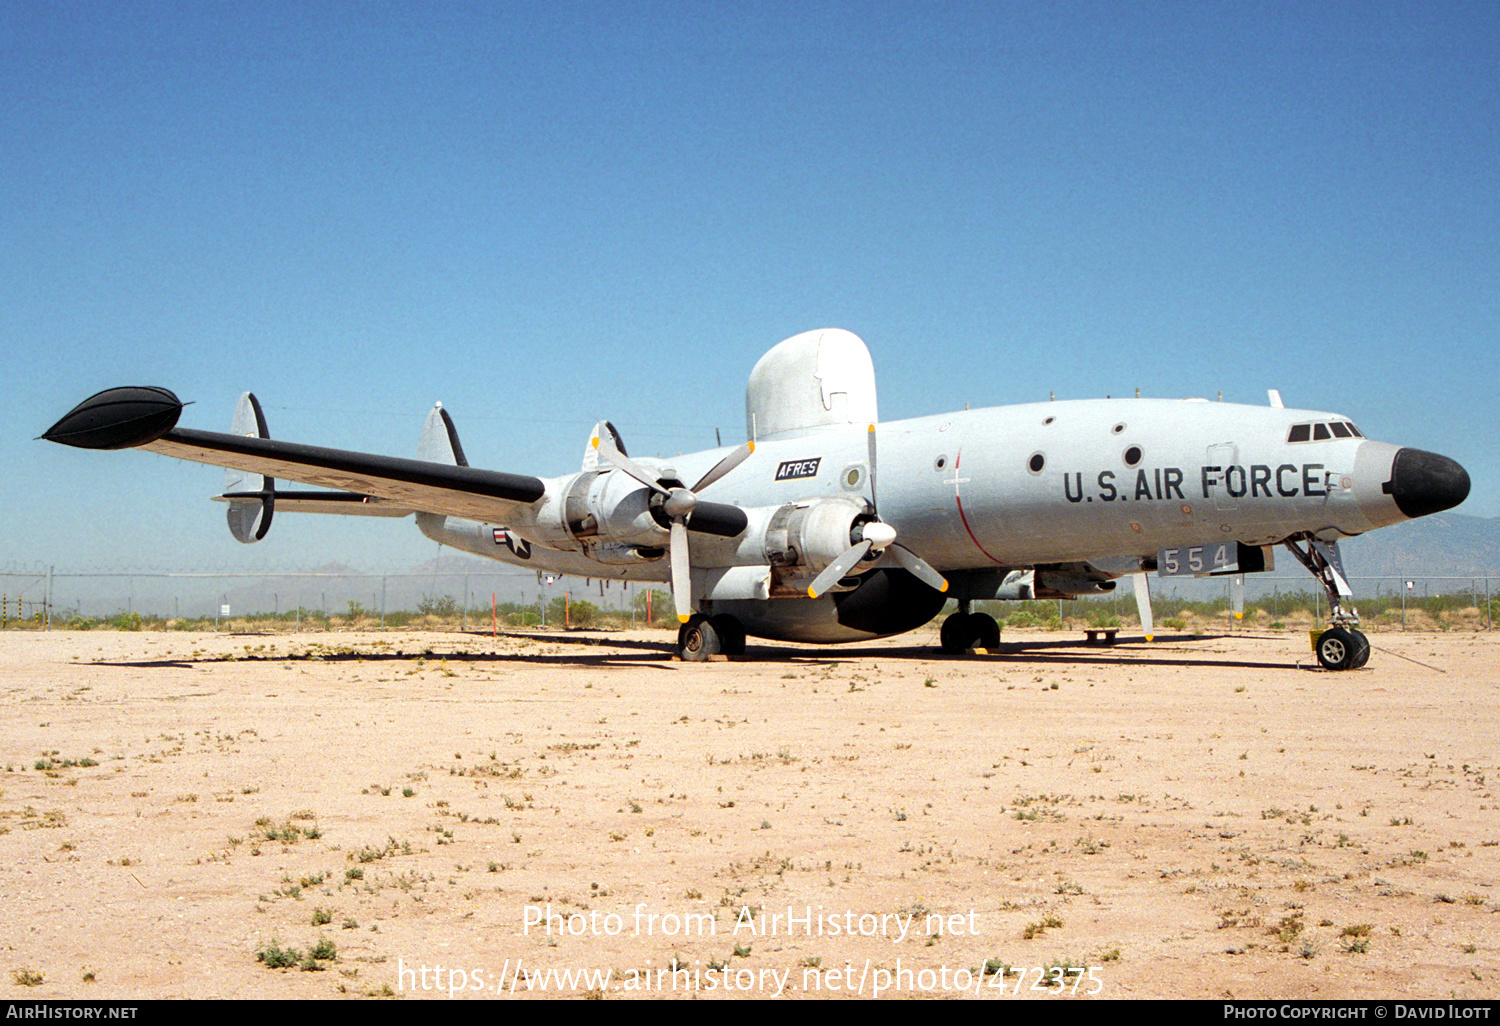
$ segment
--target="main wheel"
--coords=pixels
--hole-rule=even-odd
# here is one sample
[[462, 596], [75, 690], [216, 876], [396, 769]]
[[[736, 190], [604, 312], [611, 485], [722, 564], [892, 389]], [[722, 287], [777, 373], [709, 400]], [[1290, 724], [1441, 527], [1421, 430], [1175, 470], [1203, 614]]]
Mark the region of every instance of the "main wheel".
[[[1337, 671], [1353, 668], [1359, 645], [1356, 639], [1356, 633], [1341, 627], [1334, 627], [1320, 634], [1316, 646], [1316, 654], [1320, 663], [1325, 669]], [[1364, 642], [1365, 658], [1368, 659], [1368, 640]]]
[[963, 613], [954, 613], [944, 620], [940, 629], [940, 640], [941, 650], [946, 654], [963, 654], [970, 646], [970, 638], [969, 621], [972, 615]]
[[712, 656], [721, 653], [722, 640], [718, 631], [710, 619], [695, 613], [679, 630], [678, 654], [683, 661], [706, 661]]
[[743, 655], [745, 650], [746, 636], [744, 629], [736, 617], [726, 614], [718, 614], [709, 619], [720, 638], [720, 651], [726, 655]]
[[969, 618], [968, 632], [971, 645], [992, 652], [999, 648], [1001, 632], [999, 625], [993, 617], [985, 613], [972, 613]]

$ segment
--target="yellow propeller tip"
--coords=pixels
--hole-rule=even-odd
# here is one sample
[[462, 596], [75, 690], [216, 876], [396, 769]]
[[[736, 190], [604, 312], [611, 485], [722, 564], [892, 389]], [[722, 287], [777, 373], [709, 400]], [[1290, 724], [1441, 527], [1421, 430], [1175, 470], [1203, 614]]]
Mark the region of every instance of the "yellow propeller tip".
[[755, 451], [755, 442], [750, 440], [747, 444], [748, 451], [752, 453]]
[[598, 449], [600, 442], [600, 438], [597, 436], [591, 438], [591, 444], [593, 448]]
[[1147, 642], [1152, 642], [1154, 639], [1154, 634], [1149, 634], [1144, 637]]
[[818, 596], [813, 587], [809, 586], [807, 590], [810, 598], [816, 599]]
[[690, 620], [690, 616], [684, 615], [678, 615], [678, 619], [680, 623], [686, 624]]
[[948, 590], [949, 584], [945, 579], [939, 589], [940, 593], [944, 593]]

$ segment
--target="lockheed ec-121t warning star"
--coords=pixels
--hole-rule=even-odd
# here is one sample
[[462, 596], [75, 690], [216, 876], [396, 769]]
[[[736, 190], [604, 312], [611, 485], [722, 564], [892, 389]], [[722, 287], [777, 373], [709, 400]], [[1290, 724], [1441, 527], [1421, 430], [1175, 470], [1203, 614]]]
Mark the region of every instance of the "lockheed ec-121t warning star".
[[[117, 387], [85, 400], [42, 437], [86, 449], [136, 448], [229, 468], [228, 521], [235, 538], [248, 543], [264, 537], [277, 510], [414, 517], [423, 534], [446, 545], [527, 569], [591, 578], [670, 583], [680, 625], [677, 650], [685, 660], [743, 652], [746, 636], [807, 642], [844, 642], [897, 634], [925, 625], [953, 597], [959, 606], [940, 629], [945, 652], [997, 647], [1000, 632], [993, 617], [970, 610], [975, 600], [1074, 597], [1109, 592], [1120, 577], [1132, 576], [1145, 635], [1153, 635], [1146, 575], [1235, 575], [1272, 569], [1274, 547], [1285, 546], [1327, 589], [1331, 626], [1316, 640], [1317, 657], [1329, 669], [1358, 668], [1370, 657], [1338, 551], [1340, 539], [1456, 506], [1469, 494], [1469, 476], [1454, 460], [1367, 438], [1342, 414], [1283, 408], [1276, 392], [1263, 408], [1198, 400], [1104, 399], [1014, 405], [878, 423], [873, 365], [863, 341], [843, 330], [798, 334], [766, 352], [749, 375], [746, 444], [663, 459], [634, 458], [608, 421], [595, 426], [579, 472], [546, 479], [469, 467], [448, 411], [437, 405], [427, 418], [415, 461], [272, 440], [255, 397], [242, 395], [230, 434], [177, 428], [182, 403], [165, 388]], [[332, 491], [286, 490], [278, 477]]]

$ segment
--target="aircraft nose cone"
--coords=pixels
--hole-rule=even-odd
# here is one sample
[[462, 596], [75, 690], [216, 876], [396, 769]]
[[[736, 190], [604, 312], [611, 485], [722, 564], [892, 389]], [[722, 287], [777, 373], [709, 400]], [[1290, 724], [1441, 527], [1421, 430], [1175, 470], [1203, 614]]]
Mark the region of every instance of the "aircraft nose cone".
[[1383, 486], [1384, 493], [1391, 495], [1400, 511], [1408, 518], [1415, 518], [1450, 509], [1464, 502], [1470, 491], [1470, 476], [1456, 461], [1440, 455], [1412, 448], [1400, 448], [1393, 458], [1390, 480]]

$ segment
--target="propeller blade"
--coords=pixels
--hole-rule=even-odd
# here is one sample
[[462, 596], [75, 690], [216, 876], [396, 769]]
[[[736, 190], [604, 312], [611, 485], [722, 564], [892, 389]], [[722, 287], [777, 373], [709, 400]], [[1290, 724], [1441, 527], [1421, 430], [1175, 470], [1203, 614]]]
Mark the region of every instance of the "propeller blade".
[[847, 550], [843, 553], [821, 572], [817, 576], [808, 588], [809, 597], [816, 598], [838, 583], [872, 547], [870, 541], [863, 541]]
[[687, 623], [691, 616], [692, 608], [690, 565], [687, 528], [681, 519], [675, 519], [671, 522], [669, 555], [670, 559], [672, 589], [676, 614], [680, 623]]
[[600, 455], [640, 483], [664, 495], [670, 495], [669, 491], [661, 486], [657, 477], [651, 474], [619, 451], [609, 434], [603, 433], [592, 438], [592, 443]]
[[1244, 615], [1245, 582], [1243, 574], [1231, 576], [1230, 581], [1231, 606], [1235, 621], [1243, 620]]
[[897, 565], [911, 573], [928, 586], [945, 593], [948, 588], [948, 581], [927, 563], [910, 550], [899, 544], [893, 544], [886, 549], [886, 556], [893, 560]]
[[1146, 574], [1142, 571], [1131, 575], [1133, 583], [1133, 591], [1144, 636], [1149, 643], [1154, 637], [1154, 621]]
[[707, 472], [692, 488], [693, 492], [701, 491], [718, 481], [738, 466], [753, 453], [755, 446], [754, 441], [747, 441], [724, 458]]
[[877, 453], [876, 424], [869, 424], [867, 435], [869, 486], [871, 504], [878, 510], [876, 487], [876, 457]]

